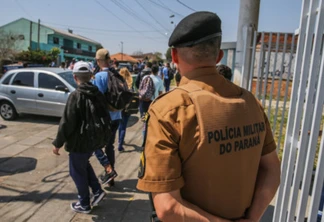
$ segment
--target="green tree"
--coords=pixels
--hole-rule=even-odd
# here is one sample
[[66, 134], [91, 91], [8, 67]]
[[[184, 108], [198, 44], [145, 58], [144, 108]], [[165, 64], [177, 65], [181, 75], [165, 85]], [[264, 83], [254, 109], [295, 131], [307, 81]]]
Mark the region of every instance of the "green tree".
[[[24, 62], [42, 64], [46, 64], [46, 65], [52, 61], [54, 59], [52, 54], [50, 53], [52, 52], [47, 52], [43, 50], [31, 50], [29, 47], [27, 51], [23, 51], [17, 54], [16, 59]], [[57, 53], [54, 49], [54, 55]], [[59, 54], [55, 55], [57, 56]]]
[[12, 60], [17, 52], [18, 45], [22, 40], [19, 36], [9, 32], [9, 33], [6, 32], [2, 30], [0, 30], [0, 64], [1, 66], [1, 61], [6, 60]]
[[155, 52], [154, 54], [156, 62], [157, 61], [163, 60], [162, 59], [162, 53], [158, 52]]
[[56, 60], [58, 56], [60, 53], [60, 49], [58, 47], [54, 47], [50, 50], [50, 54], [52, 57], [52, 59]]
[[171, 48], [168, 48], [165, 55], [166, 56], [166, 60], [169, 61], [173, 60], [172, 59], [171, 52]]

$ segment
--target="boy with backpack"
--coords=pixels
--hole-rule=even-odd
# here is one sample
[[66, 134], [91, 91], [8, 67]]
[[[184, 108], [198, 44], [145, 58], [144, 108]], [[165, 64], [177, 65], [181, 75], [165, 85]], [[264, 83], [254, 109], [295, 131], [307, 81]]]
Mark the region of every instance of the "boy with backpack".
[[142, 148], [144, 145], [144, 140], [146, 132], [146, 126], [145, 121], [146, 123], [146, 112], [147, 112], [150, 105], [154, 99], [161, 95], [164, 89], [162, 80], [158, 76], [159, 67], [157, 65], [153, 65], [152, 68], [152, 72], [151, 74], [144, 77], [141, 83], [139, 88], [139, 92], [140, 104], [142, 103], [143, 110], [142, 119], [143, 123], [144, 121], [143, 129], [142, 134], [143, 132], [143, 143]]
[[[90, 81], [92, 73], [91, 68], [87, 62], [78, 62], [74, 64], [73, 73], [73, 77], [78, 86], [76, 90], [70, 94], [62, 117], [59, 126], [56, 138], [53, 142], [53, 153], [60, 156], [59, 150], [65, 143], [65, 149], [69, 154], [69, 168], [70, 174], [77, 188], [79, 201], [71, 203], [71, 209], [77, 212], [84, 213], [91, 213], [91, 205], [95, 206], [101, 201], [105, 194], [100, 185], [89, 160], [95, 150], [104, 146], [109, 139], [110, 133], [110, 124], [111, 120], [109, 114], [106, 109], [106, 103], [103, 94]], [[93, 199], [90, 205], [90, 198], [89, 187], [91, 187], [93, 195]]]
[[[101, 178], [102, 183], [110, 186], [114, 186], [114, 178], [118, 175], [114, 169], [115, 162], [115, 158], [114, 143], [117, 131], [122, 117], [121, 112], [130, 101], [132, 97], [132, 93], [128, 91], [127, 85], [125, 81], [116, 70], [110, 67], [110, 55], [107, 49], [101, 48], [96, 53], [96, 58], [97, 64], [100, 68], [100, 70], [95, 76], [93, 80], [93, 84], [106, 96], [106, 100], [109, 106], [111, 120], [111, 136], [105, 147], [105, 153], [109, 161], [104, 161], [105, 159], [102, 150], [96, 150], [95, 154], [102, 166], [106, 167], [109, 162], [112, 168], [112, 172], [105, 171]], [[117, 89], [121, 83], [122, 89]], [[116, 101], [116, 97], [120, 98]], [[122, 101], [119, 99], [123, 98]]]

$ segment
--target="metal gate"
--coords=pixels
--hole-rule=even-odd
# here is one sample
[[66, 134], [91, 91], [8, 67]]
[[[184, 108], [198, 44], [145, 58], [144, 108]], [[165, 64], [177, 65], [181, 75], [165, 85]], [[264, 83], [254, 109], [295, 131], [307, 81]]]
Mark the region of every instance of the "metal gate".
[[323, 55], [324, 17], [324, 0], [303, 0], [302, 10], [299, 29], [298, 33], [261, 33], [253, 31], [251, 27], [247, 29], [245, 40], [247, 44], [243, 53], [245, 57], [249, 52], [252, 58], [250, 66], [246, 68], [242, 67], [242, 75], [248, 81], [244, 86], [252, 91], [261, 102], [269, 119], [277, 145], [277, 151], [281, 160], [281, 167], [282, 171], [280, 188], [277, 193], [273, 218], [273, 222], [296, 221], [305, 221], [305, 217], [312, 222], [317, 220], [324, 178], [324, 137], [322, 133], [324, 129], [324, 114], [323, 110], [324, 94], [324, 59]]

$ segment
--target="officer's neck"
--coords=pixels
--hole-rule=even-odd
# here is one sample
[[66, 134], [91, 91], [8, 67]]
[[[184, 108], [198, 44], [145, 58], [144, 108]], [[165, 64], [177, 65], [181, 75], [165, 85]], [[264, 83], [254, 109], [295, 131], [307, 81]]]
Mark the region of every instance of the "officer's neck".
[[197, 64], [199, 63], [193, 64], [184, 63], [180, 64], [182, 63], [177, 64], [180, 74], [184, 76], [185, 76], [187, 72], [188, 73], [194, 70], [201, 68], [216, 67], [216, 63], [214, 62], [203, 62], [205, 63], [201, 63]]

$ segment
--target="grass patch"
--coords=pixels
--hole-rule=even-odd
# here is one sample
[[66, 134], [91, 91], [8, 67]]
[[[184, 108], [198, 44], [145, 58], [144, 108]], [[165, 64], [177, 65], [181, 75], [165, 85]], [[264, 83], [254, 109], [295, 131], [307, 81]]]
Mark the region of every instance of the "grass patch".
[[[289, 108], [286, 108], [285, 113], [283, 109], [284, 108], [279, 108], [277, 113], [277, 117], [275, 116], [276, 112], [276, 110], [275, 109], [271, 109], [270, 114], [270, 116], [268, 116], [269, 121], [273, 131], [273, 135], [276, 143], [279, 148], [279, 150], [278, 155], [280, 160], [282, 160], [283, 152], [285, 147], [284, 146], [287, 127], [288, 120]], [[314, 169], [316, 169], [318, 158], [320, 144], [324, 122], [324, 115], [322, 115], [321, 123], [320, 126], [320, 130], [316, 147], [316, 152], [314, 164]], [[268, 113], [268, 109], [265, 109], [266, 114]], [[282, 128], [281, 134], [280, 135], [280, 130], [281, 126]], [[307, 134], [310, 136], [311, 131]]]

